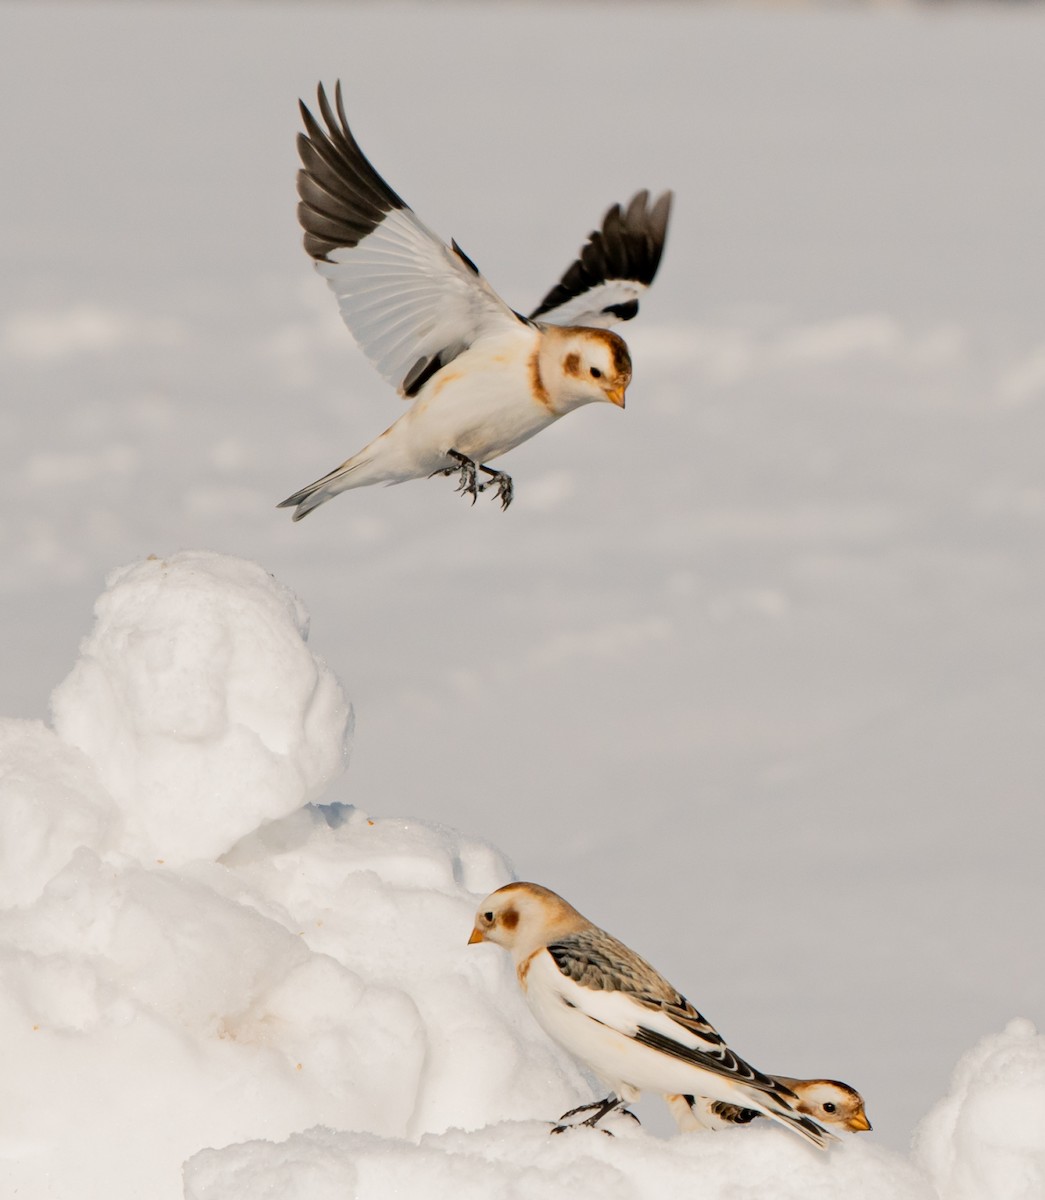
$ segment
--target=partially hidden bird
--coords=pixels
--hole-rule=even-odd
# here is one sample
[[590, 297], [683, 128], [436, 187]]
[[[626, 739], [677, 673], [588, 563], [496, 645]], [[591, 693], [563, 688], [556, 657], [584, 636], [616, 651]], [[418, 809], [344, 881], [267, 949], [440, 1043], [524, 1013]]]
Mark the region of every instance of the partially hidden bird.
[[823, 1149], [835, 1136], [800, 1110], [800, 1099], [785, 1083], [754, 1068], [732, 1051], [711, 1024], [652, 966], [613, 936], [596, 926], [554, 892], [534, 883], [516, 882], [496, 890], [479, 904], [469, 943], [492, 942], [508, 950], [531, 1011], [548, 1034], [593, 1071], [612, 1090], [605, 1099], [563, 1113], [555, 1132], [568, 1128], [563, 1122], [589, 1110], [591, 1115], [577, 1124], [593, 1127], [647, 1090], [668, 1095], [699, 1096], [759, 1112]]
[[[828, 1128], [852, 1133], [869, 1131], [873, 1128], [866, 1114], [864, 1098], [851, 1086], [840, 1081], [828, 1079], [804, 1079], [775, 1075], [775, 1079], [795, 1094], [798, 1099], [796, 1109]], [[754, 1109], [701, 1096], [674, 1094], [665, 1097], [669, 1109], [681, 1131], [712, 1130], [716, 1131], [750, 1123], [763, 1115]]]
[[343, 490], [381, 483], [390, 484], [437, 475], [458, 476], [458, 490], [472, 498], [491, 487], [505, 509], [513, 499], [512, 477], [487, 465], [577, 407], [600, 400], [623, 408], [632, 370], [627, 344], [608, 327], [636, 315], [640, 298], [658, 272], [673, 195], [667, 191], [651, 204], [648, 190], [639, 192], [626, 206], [612, 206], [563, 276], [527, 318], [512, 310], [497, 294], [455, 240], [445, 245], [389, 186], [363, 154], [347, 123], [339, 81], [332, 108], [322, 83], [317, 89], [322, 126], [303, 102], [300, 106], [306, 132], [299, 133], [298, 214], [306, 249], [335, 294], [343, 320], [377, 370], [412, 405], [397, 421], [352, 457], [278, 505], [293, 508], [295, 521]]

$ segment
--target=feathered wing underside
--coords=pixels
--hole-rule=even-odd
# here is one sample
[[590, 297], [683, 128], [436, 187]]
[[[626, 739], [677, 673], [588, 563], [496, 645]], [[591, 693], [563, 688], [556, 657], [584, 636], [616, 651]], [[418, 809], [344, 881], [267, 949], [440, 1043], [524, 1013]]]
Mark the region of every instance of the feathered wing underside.
[[650, 207], [648, 190], [643, 190], [635, 195], [625, 208], [615, 205], [607, 211], [600, 229], [592, 232], [578, 257], [529, 317], [534, 320], [555, 324], [591, 326], [606, 328], [637, 315], [640, 299], [654, 279], [663, 253], [672, 199], [671, 191], [663, 193]]
[[298, 174], [299, 220], [304, 230], [304, 245], [337, 297], [343, 320], [377, 370], [405, 396], [414, 396], [426, 380], [483, 335], [519, 325], [520, 319], [496, 294], [457, 244], [448, 246], [424, 225], [370, 164], [349, 129], [338, 82], [335, 91], [336, 116], [321, 84], [318, 89], [318, 102], [325, 129], [302, 102], [301, 111], [306, 130], [297, 138], [302, 167]]

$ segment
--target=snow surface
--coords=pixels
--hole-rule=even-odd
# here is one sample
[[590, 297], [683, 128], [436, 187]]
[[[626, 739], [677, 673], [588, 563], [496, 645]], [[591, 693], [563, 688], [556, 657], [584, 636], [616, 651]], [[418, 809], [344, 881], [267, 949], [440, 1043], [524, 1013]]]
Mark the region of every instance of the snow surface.
[[[867, 1094], [876, 1144], [902, 1151], [964, 1051], [1020, 1014], [1045, 1027], [1045, 805], [1045, 486], [1045, 271], [1041, 259], [1045, 169], [1033, 123], [1045, 107], [1043, 6], [614, 5], [429, 3], [0, 3], [0, 598], [0, 713], [44, 719], [111, 568], [196, 545], [261, 562], [307, 603], [315, 644], [353, 699], [357, 723], [351, 771], [330, 795], [379, 819], [392, 815], [474, 831], [652, 958], [759, 1066], [794, 1075], [838, 1075]], [[397, 402], [352, 344], [302, 250], [294, 212], [296, 99], [340, 76], [361, 143], [429, 225], [460, 242], [511, 304], [536, 304], [609, 204], [643, 187], [676, 189], [676, 211], [661, 274], [628, 335], [636, 372], [626, 411], [578, 412], [505, 459], [519, 492], [511, 511], [463, 504], [447, 480], [354, 492], [294, 526], [275, 503], [362, 444], [398, 414]], [[132, 830], [142, 859], [159, 831], [195, 855], [250, 826], [162, 829], [164, 791], [197, 778], [209, 738], [257, 746], [255, 784], [286, 812], [309, 796], [342, 750], [315, 740], [301, 713], [276, 736], [217, 675], [209, 677], [210, 722], [177, 759], [175, 738], [157, 734], [171, 779], [135, 744], [101, 766], [34, 721], [5, 727], [3, 753], [25, 782], [0, 819], [0, 896], [29, 905], [82, 844], [111, 847]], [[67, 714], [96, 739], [93, 713]], [[127, 807], [132, 779], [150, 805]]]
[[[341, 799], [348, 709], [328, 668], [308, 649], [304, 606], [256, 564], [207, 552], [183, 552], [113, 571], [76, 665], [55, 693], [56, 729], [15, 719], [0, 723], [0, 817], [5, 855], [0, 933], [0, 1039], [6, 1054], [0, 1082], [0, 1195], [66, 1200], [166, 1200], [183, 1194], [191, 1200], [374, 1198], [405, 1194], [441, 1199], [701, 1196], [918, 1200], [1035, 1200], [1045, 1184], [1045, 1039], [1024, 1019], [972, 1049], [959, 1064], [950, 1093], [925, 1121], [912, 1160], [857, 1136], [821, 1155], [775, 1127], [658, 1138], [622, 1119], [612, 1138], [584, 1129], [553, 1138], [547, 1121], [593, 1094], [592, 1083], [540, 1030], [525, 1007], [508, 957], [493, 946], [467, 946], [477, 900], [514, 876], [506, 860], [490, 845], [430, 822], [372, 817]], [[319, 797], [317, 763], [328, 786]]]

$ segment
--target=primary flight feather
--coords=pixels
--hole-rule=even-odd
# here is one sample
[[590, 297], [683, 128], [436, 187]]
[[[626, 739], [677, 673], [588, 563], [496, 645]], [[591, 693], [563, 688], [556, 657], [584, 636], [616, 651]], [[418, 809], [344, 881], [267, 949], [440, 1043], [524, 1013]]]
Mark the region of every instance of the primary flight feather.
[[317, 89], [321, 122], [301, 103], [305, 132], [299, 134], [298, 212], [306, 249], [336, 295], [343, 320], [375, 367], [412, 407], [364, 448], [323, 477], [284, 500], [279, 507], [294, 507], [294, 521], [343, 490], [379, 483], [391, 484], [434, 475], [458, 475], [460, 490], [472, 498], [491, 487], [506, 509], [514, 489], [509, 475], [486, 465], [580, 405], [604, 400], [623, 408], [632, 365], [625, 342], [607, 327], [636, 315], [639, 299], [656, 274], [665, 241], [671, 202], [669, 191], [651, 205], [648, 192], [639, 192], [626, 207], [613, 206], [564, 275], [529, 318], [514, 311], [497, 295], [456, 241], [448, 245], [426, 227], [369, 163], [349, 129], [338, 82], [333, 109], [322, 85]]

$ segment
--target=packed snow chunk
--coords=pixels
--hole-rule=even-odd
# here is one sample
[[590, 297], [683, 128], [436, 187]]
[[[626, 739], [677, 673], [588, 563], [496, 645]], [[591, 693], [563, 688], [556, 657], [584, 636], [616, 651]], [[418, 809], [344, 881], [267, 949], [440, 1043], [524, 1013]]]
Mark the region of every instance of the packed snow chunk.
[[0, 1037], [6, 1049], [0, 1101], [5, 1117], [0, 1143], [0, 1179], [25, 1193], [79, 1200], [119, 1200], [148, 1195], [154, 1200], [178, 1197], [182, 1162], [201, 1148], [257, 1137], [280, 1138], [317, 1123], [401, 1134], [411, 1120], [426, 1061], [427, 1036], [411, 998], [399, 990], [370, 984], [330, 957], [311, 950], [305, 937], [260, 910], [272, 906], [217, 863], [194, 863], [176, 870], [102, 858], [81, 848], [34, 904], [0, 913]]
[[78, 663], [52, 696], [53, 722], [59, 737], [87, 754], [123, 816], [121, 850], [148, 862], [160, 859], [171, 865], [199, 858], [214, 859], [265, 820], [281, 817], [317, 797], [346, 766], [352, 722], [351, 710], [334, 675], [307, 647], [308, 619], [300, 600], [255, 563], [196, 550], [147, 560], [114, 572], [95, 607], [96, 627], [83, 643]]
[[652, 1137], [626, 1120], [614, 1125], [612, 1139], [598, 1130], [575, 1129], [554, 1137], [547, 1122], [505, 1122], [472, 1132], [456, 1130], [424, 1137], [417, 1143], [315, 1128], [277, 1145], [258, 1141], [200, 1153], [185, 1165], [185, 1200], [252, 1200], [269, 1195], [285, 1200], [322, 1200], [350, 1196], [355, 1200], [384, 1200], [391, 1195], [416, 1196], [431, 1200], [568, 1200], [596, 1196], [604, 1200], [662, 1200], [666, 1195], [714, 1200], [839, 1200], [937, 1200], [931, 1186], [905, 1158], [850, 1136], [823, 1155], [782, 1130], [767, 1126], [746, 1126], [721, 1133], [681, 1134], [667, 1141]]
[[[593, 1095], [591, 1081], [541, 1031], [526, 1008], [508, 957], [495, 947], [467, 945], [478, 900], [513, 877], [505, 860], [487, 844], [428, 822], [371, 818], [347, 805], [314, 806], [260, 828], [223, 857], [222, 863], [292, 931], [300, 931], [313, 951], [327, 955], [372, 984], [409, 995], [424, 1030], [424, 1062], [410, 1094], [410, 1119], [397, 1131], [369, 1120], [354, 1128], [418, 1136], [456, 1126], [475, 1128], [497, 1120], [556, 1114]], [[373, 1023], [371, 1053], [353, 1064], [377, 1085], [398, 1053], [403, 1034], [390, 1015]]]
[[934, 1107], [915, 1132], [915, 1157], [923, 1163], [943, 1200], [1040, 1200], [1045, 1194], [1045, 1036], [1039, 1035], [1030, 1020], [1013, 1019], [1002, 1033], [988, 1036], [962, 1057], [955, 1071], [949, 1095]]
[[40, 722], [6, 719], [0, 720], [0, 908], [28, 904], [37, 898], [48, 881], [69, 862], [75, 850], [84, 845], [99, 850], [108, 839], [113, 825], [113, 806], [89, 761], [81, 752], [63, 742]]

